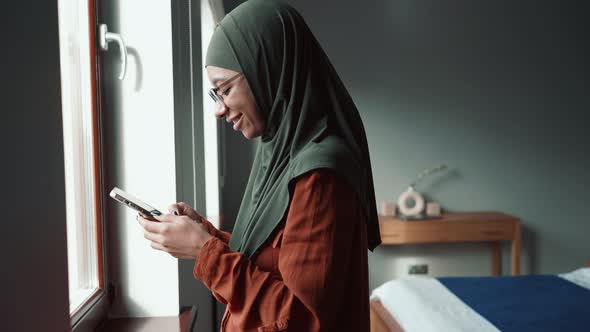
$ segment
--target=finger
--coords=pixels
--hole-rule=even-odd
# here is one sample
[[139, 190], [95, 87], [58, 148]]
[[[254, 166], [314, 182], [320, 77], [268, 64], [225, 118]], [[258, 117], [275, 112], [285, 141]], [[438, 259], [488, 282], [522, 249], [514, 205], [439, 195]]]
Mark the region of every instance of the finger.
[[188, 204], [184, 202], [180, 202], [176, 204], [178, 204], [179, 208], [180, 215], [189, 215], [189, 216], [193, 214], [193, 212], [196, 213], [192, 207]]
[[147, 215], [143, 213], [138, 211], [138, 215], [143, 218], [150, 221], [156, 221], [157, 223], [157, 220], [152, 217], [154, 216], [150, 215]]
[[180, 211], [182, 210], [179, 204], [177, 203], [173, 203], [175, 204], [171, 204], [168, 208], [169, 213], [172, 214], [176, 215], [180, 215]]
[[170, 214], [163, 214], [165, 215], [155, 216], [154, 217], [155, 219], [161, 222], [171, 222], [175, 221], [175, 220], [180, 217]]
[[153, 243], [157, 243], [163, 246], [164, 246], [164, 238], [161, 234], [153, 233], [146, 231], [144, 231], [144, 238], [152, 242]]
[[169, 252], [169, 248], [159, 243], [155, 242], [151, 242], [151, 247], [154, 249], [166, 252]]
[[143, 228], [147, 231], [153, 233], [163, 233], [165, 230], [167, 226], [157, 222], [153, 222], [140, 216], [137, 219]]
[[157, 243], [165, 247], [170, 251], [170, 250], [174, 250], [178, 251], [179, 249], [171, 243], [170, 242], [170, 237], [166, 235], [166, 230], [161, 233], [155, 233], [144, 230], [144, 238], [152, 242]]
[[150, 246], [154, 249], [169, 253], [169, 254], [177, 256], [187, 256], [183, 254], [177, 249], [166, 245], [165, 245], [156, 241], [151, 241]]

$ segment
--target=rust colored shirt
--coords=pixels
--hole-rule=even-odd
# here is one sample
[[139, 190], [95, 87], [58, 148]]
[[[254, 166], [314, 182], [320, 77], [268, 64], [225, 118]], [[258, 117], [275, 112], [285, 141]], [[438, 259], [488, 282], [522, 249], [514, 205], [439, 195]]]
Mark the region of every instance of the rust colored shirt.
[[227, 305], [220, 331], [369, 331], [369, 298], [366, 223], [363, 216], [362, 208], [354, 191], [341, 177], [327, 169], [309, 171], [297, 180], [287, 215], [275, 232], [252, 259], [230, 249], [227, 244], [231, 235], [216, 229], [207, 221], [203, 222], [213, 236], [203, 247], [198, 257], [193, 274], [210, 289], [217, 300]]

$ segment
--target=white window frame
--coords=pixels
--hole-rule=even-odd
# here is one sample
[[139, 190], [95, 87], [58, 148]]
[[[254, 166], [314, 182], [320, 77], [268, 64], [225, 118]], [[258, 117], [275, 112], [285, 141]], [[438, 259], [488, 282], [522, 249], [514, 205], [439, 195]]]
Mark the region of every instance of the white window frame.
[[94, 23], [95, 1], [59, 0], [58, 5], [63, 132], [64, 137], [64, 167], [65, 171], [68, 274], [71, 325], [74, 331], [93, 330], [96, 324], [106, 313], [107, 301], [104, 286], [102, 231], [102, 218], [100, 190], [101, 184], [99, 174], [100, 160], [98, 151], [99, 135], [96, 97], [97, 93], [94, 36]]

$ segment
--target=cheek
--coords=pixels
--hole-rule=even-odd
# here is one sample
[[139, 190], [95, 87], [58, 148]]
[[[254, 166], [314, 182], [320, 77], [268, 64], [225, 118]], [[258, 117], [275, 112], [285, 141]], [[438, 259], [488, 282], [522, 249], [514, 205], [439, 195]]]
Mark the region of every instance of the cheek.
[[248, 136], [256, 137], [257, 136], [262, 135], [265, 129], [265, 121], [263, 117], [259, 115], [256, 108], [256, 104], [252, 95], [248, 95], [244, 97], [246, 98], [240, 100], [241, 102], [233, 104], [233, 109], [242, 113], [244, 117], [243, 126], [244, 134]]
[[261, 134], [265, 127], [265, 123], [264, 119], [260, 116], [256, 110], [256, 106], [253, 102], [252, 103], [248, 103], [247, 108], [248, 109], [244, 109], [244, 113], [247, 114], [247, 118], [249, 123], [249, 126], [252, 127], [251, 130], [255, 130], [258, 134]]
[[256, 131], [257, 134], [262, 134], [265, 128], [265, 122], [264, 120], [258, 113], [254, 111], [250, 118], [250, 123], [252, 127], [252, 129]]

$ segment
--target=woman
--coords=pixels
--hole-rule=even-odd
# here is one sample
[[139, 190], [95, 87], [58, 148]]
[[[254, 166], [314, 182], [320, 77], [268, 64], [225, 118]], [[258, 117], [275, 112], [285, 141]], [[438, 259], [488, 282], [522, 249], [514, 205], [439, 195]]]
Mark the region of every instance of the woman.
[[210, 289], [217, 300], [227, 305], [221, 331], [369, 331], [367, 248], [372, 249], [380, 243], [372, 177], [365, 133], [356, 107], [325, 54], [301, 17], [291, 6], [272, 0], [249, 0], [233, 10], [220, 23], [211, 39], [206, 58], [206, 70], [213, 87], [209, 95], [216, 101], [216, 116], [229, 122], [248, 139], [260, 138], [250, 177], [232, 234], [219, 231], [185, 203], [173, 204], [169, 209], [173, 214], [156, 217], [160, 224], [142, 218], [138, 219], [154, 248], [165, 251], [176, 257], [196, 259], [194, 275]]

